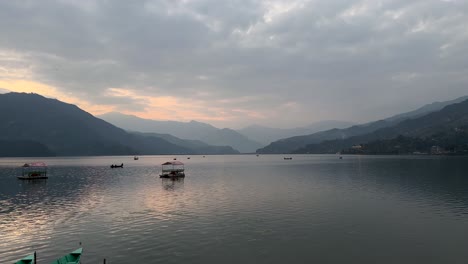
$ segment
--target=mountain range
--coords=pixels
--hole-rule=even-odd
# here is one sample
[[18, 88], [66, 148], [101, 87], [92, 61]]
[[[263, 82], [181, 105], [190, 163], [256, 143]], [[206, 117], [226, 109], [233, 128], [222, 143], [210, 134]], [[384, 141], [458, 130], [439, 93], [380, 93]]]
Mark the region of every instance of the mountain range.
[[351, 126], [351, 127], [343, 129], [333, 129], [319, 132], [308, 135], [287, 138], [276, 141], [263, 148], [257, 150], [257, 153], [269, 154], [288, 153], [296, 152], [310, 144], [318, 144], [325, 141], [338, 140], [343, 140], [354, 137], [371, 133], [380, 129], [394, 126], [405, 120], [413, 119], [425, 116], [425, 115], [442, 110], [445, 107], [454, 104], [462, 102], [468, 99], [468, 96], [467, 96], [448, 101], [432, 103], [412, 111], [397, 115], [381, 120], [360, 125]]
[[[74, 105], [65, 103], [55, 99], [49, 99], [37, 94], [16, 93], [0, 94], [0, 156], [47, 156], [124, 155], [191, 154], [235, 154], [240, 152], [228, 144], [234, 145], [243, 152], [249, 152], [261, 144], [232, 129], [219, 129], [210, 125], [194, 121], [188, 122], [162, 121], [147, 120], [131, 116], [113, 113], [117, 120], [126, 120], [124, 129], [118, 127], [86, 112]], [[428, 148], [434, 145], [450, 150], [450, 153], [468, 153], [468, 96], [449, 101], [432, 103], [415, 110], [370, 123], [343, 128], [335, 128], [306, 135], [278, 140], [263, 148], [257, 150], [258, 153], [361, 153], [366, 154], [420, 152], [428, 152]], [[268, 133], [268, 128], [256, 126], [240, 131], [255, 137], [261, 135], [262, 131], [269, 136], [286, 132], [274, 129]], [[287, 132], [304, 129], [319, 129], [329, 127], [348, 126], [347, 122], [327, 121], [313, 127], [292, 129]]]
[[196, 140], [201, 141], [210, 145], [219, 146], [230, 146], [242, 153], [252, 153], [264, 145], [252, 140], [232, 129], [226, 128], [220, 129], [208, 124], [195, 121], [186, 122], [168, 121], [160, 121], [140, 118], [133, 115], [127, 115], [114, 112], [113, 112], [97, 116], [110, 123], [127, 130], [148, 133], [169, 134], [182, 139], [191, 140]]
[[246, 136], [251, 139], [261, 143], [265, 145], [283, 138], [287, 138], [295, 136], [305, 135], [327, 130], [335, 128], [344, 128], [349, 127], [356, 124], [355, 123], [344, 121], [326, 120], [324, 121], [320, 121], [307, 126], [287, 129], [276, 128], [268, 127], [257, 125], [253, 125], [237, 130], [237, 132]]
[[196, 154], [200, 153], [211, 154], [234, 154], [239, 152], [227, 146], [223, 148], [204, 145], [199, 149], [195, 146], [181, 140], [177, 142], [171, 142], [155, 135], [142, 135], [131, 133], [93, 116], [74, 105], [65, 103], [55, 99], [46, 98], [37, 94], [15, 93], [0, 94], [0, 140], [2, 147], [1, 156], [50, 156], [57, 155], [61, 156], [110, 155], [163, 154]]
[[[464, 150], [468, 149], [468, 99], [459, 103], [452, 104], [445, 107], [438, 111], [432, 112], [422, 116], [404, 120], [392, 126], [379, 129], [367, 134], [341, 139], [325, 141], [318, 144], [310, 144], [293, 152], [296, 153], [335, 153], [356, 146], [357, 153], [361, 153], [367, 149], [362, 150], [363, 146], [367, 143], [367, 148], [377, 152], [379, 148], [386, 152], [395, 150], [404, 146], [407, 150], [403, 152], [411, 151], [428, 152], [431, 146], [436, 146], [445, 149], [459, 150]], [[395, 149], [391, 149], [395, 146], [399, 146]], [[375, 146], [376, 143], [381, 146]]]

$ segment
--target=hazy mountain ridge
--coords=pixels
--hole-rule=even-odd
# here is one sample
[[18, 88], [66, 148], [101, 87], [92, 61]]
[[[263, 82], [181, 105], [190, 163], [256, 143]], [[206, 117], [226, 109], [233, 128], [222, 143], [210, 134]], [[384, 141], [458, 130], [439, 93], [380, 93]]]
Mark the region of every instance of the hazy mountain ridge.
[[442, 102], [437, 102], [425, 105], [413, 111], [400, 114], [381, 120], [360, 125], [356, 125], [345, 129], [333, 129], [312, 134], [282, 139], [272, 143], [265, 147], [257, 150], [257, 153], [271, 153], [269, 154], [289, 153], [302, 148], [310, 144], [317, 144], [321, 142], [339, 139], [344, 139], [366, 134], [371, 133], [379, 129], [393, 126], [402, 121], [412, 118], [420, 117], [436, 111], [438, 111], [449, 105], [455, 104], [468, 99], [468, 96], [464, 96], [453, 100]]
[[62, 156], [93, 155], [124, 155], [147, 154], [194, 154], [192, 149], [177, 145], [157, 137], [146, 137], [128, 133], [122, 129], [93, 116], [74, 105], [65, 103], [54, 99], [46, 98], [37, 94], [16, 93], [0, 94], [0, 140], [7, 142], [24, 142], [20, 145], [8, 144], [9, 149], [3, 148], [3, 156], [31, 156], [29, 148], [21, 147], [27, 142], [34, 146], [39, 156], [47, 156], [58, 155]]
[[148, 133], [136, 132], [130, 132], [130, 133], [147, 137], [154, 137], [161, 138], [171, 143], [181, 146], [183, 146], [191, 150], [195, 154], [207, 154], [211, 155], [224, 154], [239, 154], [238, 151], [229, 146], [216, 146], [210, 145], [198, 140], [186, 140], [178, 138], [169, 134]]
[[236, 131], [246, 136], [251, 139], [266, 145], [271, 143], [280, 139], [287, 138], [315, 133], [321, 131], [337, 128], [339, 129], [349, 127], [356, 124], [355, 123], [344, 121], [328, 120], [320, 121], [307, 126], [287, 129], [276, 128], [268, 127], [257, 125], [252, 125], [238, 130]]
[[195, 121], [186, 122], [168, 121], [160, 121], [140, 118], [135, 116], [113, 112], [97, 116], [117, 126], [128, 130], [146, 133], [169, 134], [181, 139], [194, 140], [199, 140], [210, 145], [219, 146], [229, 146], [243, 153], [255, 152], [256, 149], [263, 146], [263, 145], [250, 139], [234, 130], [227, 128], [219, 129], [211, 125]]
[[[333, 140], [327, 141], [317, 144], [310, 144], [293, 152], [296, 153], [335, 153], [339, 151], [346, 150], [354, 145], [360, 145], [367, 144], [369, 148], [376, 149], [378, 144], [391, 144], [397, 142], [403, 142], [407, 146], [413, 144], [426, 149], [420, 149], [416, 146], [413, 146], [414, 151], [423, 151], [427, 152], [428, 145], [439, 145], [445, 148], [464, 148], [463, 146], [468, 143], [468, 100], [446, 106], [441, 110], [419, 117], [404, 120], [391, 127], [381, 128], [371, 133], [340, 140]], [[394, 140], [401, 136], [400, 140]]]
[[48, 147], [41, 143], [35, 141], [27, 140], [0, 140], [0, 157], [45, 157], [52, 156], [56, 155]]

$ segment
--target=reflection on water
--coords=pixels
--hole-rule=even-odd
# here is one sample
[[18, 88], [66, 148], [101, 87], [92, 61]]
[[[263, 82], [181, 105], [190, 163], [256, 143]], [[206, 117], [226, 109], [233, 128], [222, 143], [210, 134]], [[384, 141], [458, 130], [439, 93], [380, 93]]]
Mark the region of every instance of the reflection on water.
[[[240, 156], [192, 156], [186, 163], [187, 177], [178, 179], [159, 179], [157, 165], [174, 157], [148, 156], [136, 161], [131, 157], [50, 158], [44, 161], [49, 164], [49, 179], [41, 181], [20, 181], [16, 179], [18, 166], [28, 161], [23, 159], [0, 159], [0, 263], [11, 263], [35, 250], [39, 251], [41, 262], [47, 263], [77, 247], [81, 240], [85, 249], [83, 263], [100, 263], [104, 257], [111, 263], [159, 262], [164, 263], [312, 263], [464, 263], [467, 258], [468, 202], [468, 163], [466, 158], [430, 157], [370, 157], [346, 156], [341, 160], [335, 156], [295, 155], [293, 160], [284, 161], [282, 155]], [[111, 170], [108, 165], [117, 161], [125, 163], [125, 169]]]
[[162, 185], [164, 189], [164, 190], [171, 191], [172, 191], [183, 188], [184, 184], [184, 178], [176, 177], [178, 178], [161, 178]]

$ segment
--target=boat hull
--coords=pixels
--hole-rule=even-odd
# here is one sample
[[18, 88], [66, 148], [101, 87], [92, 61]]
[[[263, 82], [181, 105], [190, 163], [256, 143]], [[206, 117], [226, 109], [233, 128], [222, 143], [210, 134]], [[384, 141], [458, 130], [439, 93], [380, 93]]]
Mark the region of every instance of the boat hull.
[[33, 253], [32, 255], [30, 255], [22, 259], [17, 262], [13, 263], [16, 264], [34, 264], [35, 257]]
[[82, 248], [80, 248], [60, 258], [51, 263], [52, 264], [65, 264], [63, 263], [70, 264], [78, 264], [82, 263], [80, 261], [82, 253]]
[[185, 174], [178, 174], [172, 175], [164, 174], [160, 174], [160, 178], [184, 178], [185, 176]]
[[48, 179], [48, 176], [36, 176], [32, 177], [26, 176], [17, 176], [18, 179], [25, 180], [31, 180], [44, 179]]

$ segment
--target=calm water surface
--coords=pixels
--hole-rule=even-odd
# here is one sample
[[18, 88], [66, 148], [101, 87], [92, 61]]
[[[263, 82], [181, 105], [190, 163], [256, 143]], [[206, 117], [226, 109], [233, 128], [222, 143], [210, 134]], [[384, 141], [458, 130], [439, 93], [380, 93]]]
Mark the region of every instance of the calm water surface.
[[[80, 241], [84, 248], [83, 264], [100, 263], [105, 257], [108, 263], [372, 263], [468, 263], [468, 158], [454, 157], [379, 157], [345, 156], [342, 161], [336, 156], [293, 156], [293, 160], [283, 160], [283, 156], [271, 155], [240, 155], [236, 156], [194, 156], [177, 156], [186, 164], [187, 178], [177, 181], [158, 178], [158, 165], [174, 157], [142, 156], [137, 162], [131, 157], [96, 157], [37, 159], [0, 159], [0, 263], [11, 263], [37, 250], [40, 264], [46, 263], [78, 247]], [[31, 182], [16, 180], [20, 165], [27, 161], [43, 161], [49, 164], [49, 180]], [[110, 169], [109, 164], [124, 162], [124, 169]]]

